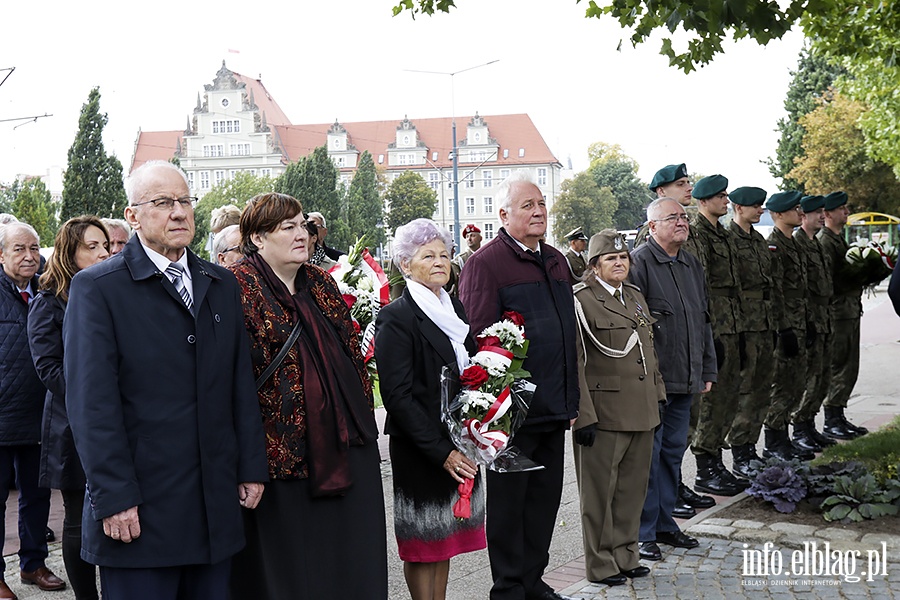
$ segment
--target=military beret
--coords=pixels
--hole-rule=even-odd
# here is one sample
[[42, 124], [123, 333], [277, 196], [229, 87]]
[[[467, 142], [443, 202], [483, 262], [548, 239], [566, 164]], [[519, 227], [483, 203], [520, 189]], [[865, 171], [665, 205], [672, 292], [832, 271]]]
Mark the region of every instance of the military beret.
[[771, 212], [779, 213], [786, 212], [797, 206], [800, 202], [802, 195], [800, 191], [785, 191], [772, 194], [766, 204], [766, 208]]
[[583, 240], [587, 241], [588, 240], [587, 236], [583, 232], [583, 228], [579, 226], [568, 233], [565, 236], [568, 241]]
[[728, 179], [720, 174], [716, 174], [702, 178], [693, 186], [692, 196], [699, 200], [708, 199], [726, 190], [728, 186]]
[[655, 190], [657, 187], [671, 183], [677, 180], [688, 176], [686, 166], [683, 162], [682, 164], [672, 165], [668, 165], [656, 172], [648, 187], [651, 190]]
[[828, 194], [824, 198], [824, 209], [829, 211], [837, 208], [847, 203], [848, 199], [847, 193], [842, 191], [837, 191]]
[[804, 212], [811, 212], [824, 207], [824, 196], [816, 195], [812, 195], [810, 196], [804, 196], [801, 198], [800, 205]]
[[746, 186], [737, 188], [729, 193], [729, 198], [733, 203], [745, 206], [754, 206], [763, 204], [767, 196], [765, 190], [757, 187], [748, 187]]
[[592, 236], [589, 243], [588, 259], [589, 261], [596, 257], [605, 254], [617, 253], [629, 250], [624, 236], [615, 230], [611, 229], [605, 229]]
[[473, 224], [469, 224], [463, 229], [462, 233], [463, 237], [464, 237], [470, 233], [481, 233], [481, 231], [478, 227]]

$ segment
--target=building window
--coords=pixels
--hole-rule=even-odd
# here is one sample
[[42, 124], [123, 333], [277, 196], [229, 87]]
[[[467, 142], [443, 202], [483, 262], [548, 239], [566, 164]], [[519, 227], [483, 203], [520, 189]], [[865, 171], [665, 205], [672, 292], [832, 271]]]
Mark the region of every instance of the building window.
[[378, 157], [378, 164], [383, 164], [384, 160], [384, 154], [379, 154]]
[[439, 184], [440, 173], [436, 172], [429, 172], [429, 186], [434, 190], [438, 190]]
[[194, 189], [194, 173], [195, 172], [191, 171], [186, 173], [188, 180], [189, 187], [190, 189]]
[[230, 144], [230, 154], [233, 156], [249, 156], [251, 153], [251, 143], [240, 143], [238, 144]]
[[209, 171], [200, 171], [200, 189], [206, 190], [210, 189], [210, 175]]
[[251, 176], [257, 176], [257, 169], [249, 169], [248, 171]]
[[500, 177], [501, 181], [506, 179], [508, 178], [510, 174], [510, 170], [508, 169], [501, 169], [500, 172]]
[[234, 180], [240, 171], [241, 170], [239, 170], [230, 170], [229, 173], [229, 179], [233, 180], [233, 178]]
[[271, 169], [269, 168], [265, 168], [260, 170], [260, 175], [264, 177], [271, 177], [272, 173]]
[[493, 178], [493, 170], [483, 170], [482, 173], [483, 188], [491, 188], [493, 184], [492, 182]]
[[474, 135], [474, 142], [479, 143], [481, 142], [481, 137], [480, 132], [475, 132]]
[[474, 176], [474, 171], [470, 171], [464, 176], [465, 188], [468, 189], [472, 189], [475, 187]]
[[240, 120], [214, 120], [212, 123], [212, 134], [240, 133]]
[[431, 159], [433, 162], [438, 160], [438, 154], [440, 154], [436, 151], [433, 151], [432, 154], [432, 159]]
[[492, 197], [486, 196], [488, 197], [483, 197], [483, 213], [487, 215], [489, 214], [493, 214], [493, 202]]
[[523, 158], [525, 155], [525, 148], [519, 148], [519, 150], [518, 154], [519, 158]]
[[345, 162], [346, 157], [342, 156], [338, 156], [340, 157], [335, 157], [335, 162], [338, 168], [339, 167], [345, 167]]
[[475, 197], [465, 197], [465, 215], [475, 215]]
[[226, 172], [223, 170], [215, 170], [214, 173], [214, 181], [216, 186], [222, 184], [226, 179]]
[[539, 186], [547, 186], [547, 168], [537, 168], [537, 182]]
[[494, 236], [494, 223], [484, 223], [483, 230], [485, 240], [491, 240]]
[[220, 144], [214, 144], [212, 145], [203, 145], [203, 157], [224, 157], [224, 145]]
[[509, 151], [508, 149], [504, 149], [503, 152], [503, 158], [506, 159], [509, 157]]
[[451, 197], [447, 199], [447, 214], [452, 216], [453, 212], [454, 201], [452, 197]]

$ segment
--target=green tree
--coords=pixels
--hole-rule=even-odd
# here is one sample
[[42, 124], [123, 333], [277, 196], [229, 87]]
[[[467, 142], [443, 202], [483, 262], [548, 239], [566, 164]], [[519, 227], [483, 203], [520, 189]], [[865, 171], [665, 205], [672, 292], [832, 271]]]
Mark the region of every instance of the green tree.
[[53, 245], [58, 226], [52, 201], [51, 195], [43, 181], [39, 178], [32, 178], [25, 181], [21, 186], [12, 205], [12, 212], [19, 220], [33, 226], [39, 235], [41, 246], [48, 247]]
[[355, 174], [350, 184], [348, 195], [348, 224], [351, 235], [357, 237], [365, 234], [373, 247], [377, 247], [385, 241], [384, 228], [384, 216], [383, 203], [379, 189], [378, 175], [371, 154], [365, 150], [360, 157]]
[[209, 239], [211, 214], [214, 209], [230, 204], [242, 209], [250, 199], [258, 194], [274, 191], [275, 181], [272, 177], [256, 176], [246, 172], [239, 172], [232, 179], [224, 181], [217, 185], [204, 195], [195, 208], [194, 212], [195, 226], [195, 237], [191, 246], [192, 250], [197, 254], [205, 257], [209, 255], [206, 249]]
[[565, 233], [581, 226], [588, 237], [605, 228], [613, 227], [614, 217], [618, 207], [618, 203], [609, 187], [599, 188], [591, 172], [582, 171], [573, 178], [561, 182], [561, 191], [551, 210], [554, 223], [555, 240], [560, 247], [566, 247]]
[[21, 184], [17, 178], [11, 185], [7, 185], [0, 184], [0, 213], [12, 213], [12, 206], [18, 192], [21, 187]]
[[777, 127], [780, 134], [775, 157], [767, 160], [770, 173], [775, 177], [782, 179], [781, 189], [804, 191], [803, 186], [800, 182], [787, 176], [804, 154], [802, 143], [806, 131], [800, 123], [800, 118], [812, 112], [817, 107], [819, 99], [834, 85], [836, 79], [845, 73], [844, 69], [820, 55], [815, 53], [807, 46], [801, 50], [797, 70], [791, 73], [793, 78], [784, 103], [787, 116], [779, 119]]
[[99, 88], [94, 87], [89, 94], [87, 102], [83, 105], [79, 119], [79, 127], [73, 143], [68, 152], [68, 164], [64, 177], [63, 198], [60, 217], [64, 220], [84, 214], [121, 218], [126, 202], [122, 176], [123, 172], [121, 163], [116, 157], [107, 155], [102, 140], [103, 129], [108, 121], [107, 115], [99, 110], [100, 97]]
[[338, 171], [328, 153], [326, 146], [317, 147], [311, 154], [289, 165], [283, 174], [275, 180], [275, 191], [291, 195], [301, 201], [305, 212], [319, 211], [324, 215], [328, 229], [328, 245], [337, 248], [349, 248], [353, 240], [348, 224], [346, 196], [341, 195], [338, 184]]
[[637, 177], [638, 163], [626, 155], [618, 144], [610, 144], [598, 141], [588, 148], [588, 155], [591, 162], [588, 171], [594, 179], [598, 188], [609, 188], [617, 202], [612, 225], [620, 230], [637, 229], [644, 220], [644, 210], [649, 201], [649, 194], [647, 188]]
[[437, 194], [418, 173], [407, 171], [392, 181], [385, 194], [385, 198], [388, 209], [386, 215], [387, 225], [392, 231], [405, 224], [417, 218], [432, 218], [437, 207]]
[[842, 189], [848, 193], [851, 212], [862, 211], [874, 211], [897, 215], [900, 208], [900, 184], [890, 166], [869, 157], [866, 152], [864, 135], [858, 123], [865, 109], [860, 103], [835, 93], [831, 98], [826, 97], [814, 111], [800, 118], [800, 124], [807, 129], [803, 141], [804, 156], [799, 158], [795, 167], [788, 175], [802, 184], [808, 193], [825, 194]]

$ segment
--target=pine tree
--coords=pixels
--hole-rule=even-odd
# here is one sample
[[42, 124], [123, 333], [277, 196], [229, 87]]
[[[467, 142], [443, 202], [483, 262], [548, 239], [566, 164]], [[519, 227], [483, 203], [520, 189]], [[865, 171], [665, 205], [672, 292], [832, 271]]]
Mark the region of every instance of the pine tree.
[[383, 202], [379, 193], [378, 178], [376, 168], [371, 155], [368, 151], [364, 151], [360, 157], [355, 174], [351, 182], [348, 194], [348, 222], [350, 234], [355, 237], [366, 235], [370, 245], [375, 248], [385, 241]]
[[87, 102], [83, 105], [79, 119], [79, 128], [74, 141], [68, 152], [68, 164], [64, 177], [63, 199], [60, 218], [64, 220], [84, 214], [121, 218], [126, 201], [123, 183], [123, 170], [119, 159], [106, 154], [102, 138], [103, 129], [108, 121], [107, 115], [100, 112], [99, 102], [100, 98], [99, 88], [93, 88], [89, 94]]

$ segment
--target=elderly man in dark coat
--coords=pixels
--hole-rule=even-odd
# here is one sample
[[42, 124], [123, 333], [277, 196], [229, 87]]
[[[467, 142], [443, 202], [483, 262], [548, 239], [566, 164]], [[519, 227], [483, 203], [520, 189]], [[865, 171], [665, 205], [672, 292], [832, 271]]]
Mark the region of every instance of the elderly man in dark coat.
[[184, 173], [169, 163], [153, 161], [133, 172], [126, 185], [129, 204], [124, 214], [136, 233], [119, 255], [74, 276], [64, 328], [68, 415], [88, 481], [83, 524], [83, 559], [99, 565], [104, 599], [225, 599], [231, 558], [244, 544], [240, 507], [255, 508], [267, 477], [263, 435], [237, 284], [230, 272], [197, 258], [186, 248], [194, 236], [193, 203]]
[[[29, 224], [15, 222], [0, 226], [0, 362], [0, 501], [4, 507], [12, 483], [16, 482], [19, 492], [19, 523], [21, 579], [23, 583], [38, 585], [43, 590], [61, 590], [67, 585], [45, 566], [48, 549], [45, 536], [50, 506], [50, 490], [38, 486], [43, 399], [46, 391], [35, 370], [27, 338], [27, 317], [29, 303], [37, 293], [40, 243], [37, 233]], [[0, 599], [17, 598], [3, 580], [0, 571]], [[4, 520], [0, 513], [0, 540], [5, 538]]]

